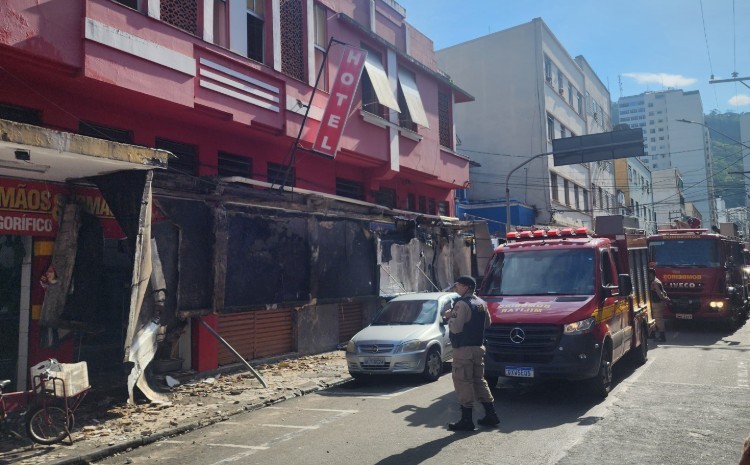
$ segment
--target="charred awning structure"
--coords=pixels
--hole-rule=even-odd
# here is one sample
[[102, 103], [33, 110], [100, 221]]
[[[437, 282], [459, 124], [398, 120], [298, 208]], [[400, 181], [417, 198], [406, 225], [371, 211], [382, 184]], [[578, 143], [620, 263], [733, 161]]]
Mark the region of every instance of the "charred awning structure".
[[[151, 182], [153, 169], [166, 167], [169, 152], [140, 147], [8, 121], [0, 120], [0, 164], [4, 176], [0, 183], [3, 233], [32, 236], [27, 243], [33, 249], [32, 268], [38, 268], [38, 282], [31, 282], [31, 335], [29, 353], [19, 353], [19, 360], [34, 360], [49, 354], [80, 360], [98, 352], [104, 356], [89, 358], [94, 369], [121, 365], [123, 360], [134, 364], [132, 387], [156, 350], [156, 339], [143, 336], [161, 326], [153, 303], [143, 304], [152, 273], [151, 226]], [[25, 382], [25, 371], [19, 362], [20, 385]], [[71, 350], [54, 351], [72, 340]], [[111, 276], [119, 276], [120, 282], [114, 283]], [[114, 340], [119, 346], [109, 350]]]

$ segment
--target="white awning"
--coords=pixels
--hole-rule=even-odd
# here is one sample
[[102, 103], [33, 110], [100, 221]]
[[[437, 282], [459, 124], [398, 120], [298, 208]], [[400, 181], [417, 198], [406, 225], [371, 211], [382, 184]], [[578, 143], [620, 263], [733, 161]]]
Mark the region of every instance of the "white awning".
[[401, 111], [393, 92], [390, 87], [387, 75], [378, 57], [368, 53], [366, 58], [365, 67], [373, 87], [379, 103], [398, 112]]
[[398, 80], [412, 121], [418, 125], [429, 129], [429, 124], [414, 77], [407, 71], [399, 68], [398, 75]]

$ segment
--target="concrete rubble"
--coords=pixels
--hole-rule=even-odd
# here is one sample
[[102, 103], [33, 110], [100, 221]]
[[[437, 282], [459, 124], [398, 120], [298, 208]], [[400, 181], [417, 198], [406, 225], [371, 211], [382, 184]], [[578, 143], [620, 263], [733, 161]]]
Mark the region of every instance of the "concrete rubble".
[[172, 380], [181, 383], [169, 389], [166, 379], [164, 385], [171, 404], [138, 403], [128, 406], [126, 395], [119, 399], [108, 397], [97, 399], [92, 395], [86, 398], [76, 414], [75, 428], [72, 432], [73, 446], [67, 442], [51, 446], [32, 445], [30, 441], [11, 440], [0, 442], [0, 465], [13, 463], [19, 465], [52, 464], [56, 465], [86, 463], [161, 439], [225, 420], [235, 414], [256, 409], [343, 383], [350, 380], [343, 351], [335, 351], [322, 354], [275, 360], [253, 366], [269, 385], [265, 389], [249, 371], [239, 371], [244, 367], [240, 365], [201, 377], [184, 373], [169, 374]]

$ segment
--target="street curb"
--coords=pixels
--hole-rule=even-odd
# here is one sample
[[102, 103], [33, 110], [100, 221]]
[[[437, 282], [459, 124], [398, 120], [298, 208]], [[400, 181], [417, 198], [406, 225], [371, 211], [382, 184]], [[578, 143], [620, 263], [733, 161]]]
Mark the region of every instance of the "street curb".
[[292, 395], [282, 395], [264, 402], [248, 405], [222, 415], [200, 419], [189, 424], [161, 431], [136, 439], [98, 449], [92, 452], [47, 463], [47, 465], [86, 465], [93, 461], [100, 460], [130, 449], [135, 449], [158, 441], [165, 438], [182, 434], [209, 426], [226, 420], [232, 416], [262, 409], [262, 408], [280, 403], [287, 400], [325, 390], [350, 382], [353, 378], [349, 377], [331, 383], [327, 383], [323, 386], [313, 387], [305, 389], [295, 389]]

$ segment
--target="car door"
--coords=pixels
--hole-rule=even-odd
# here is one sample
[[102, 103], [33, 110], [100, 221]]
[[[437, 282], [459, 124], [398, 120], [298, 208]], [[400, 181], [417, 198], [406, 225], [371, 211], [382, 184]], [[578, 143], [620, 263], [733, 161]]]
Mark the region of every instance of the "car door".
[[623, 346], [623, 332], [624, 324], [623, 319], [627, 316], [627, 312], [623, 308], [623, 298], [619, 294], [617, 287], [617, 270], [612, 255], [608, 249], [600, 250], [600, 260], [602, 284], [605, 293], [602, 305], [602, 313], [604, 322], [608, 325], [613, 343], [613, 361], [622, 356]]

